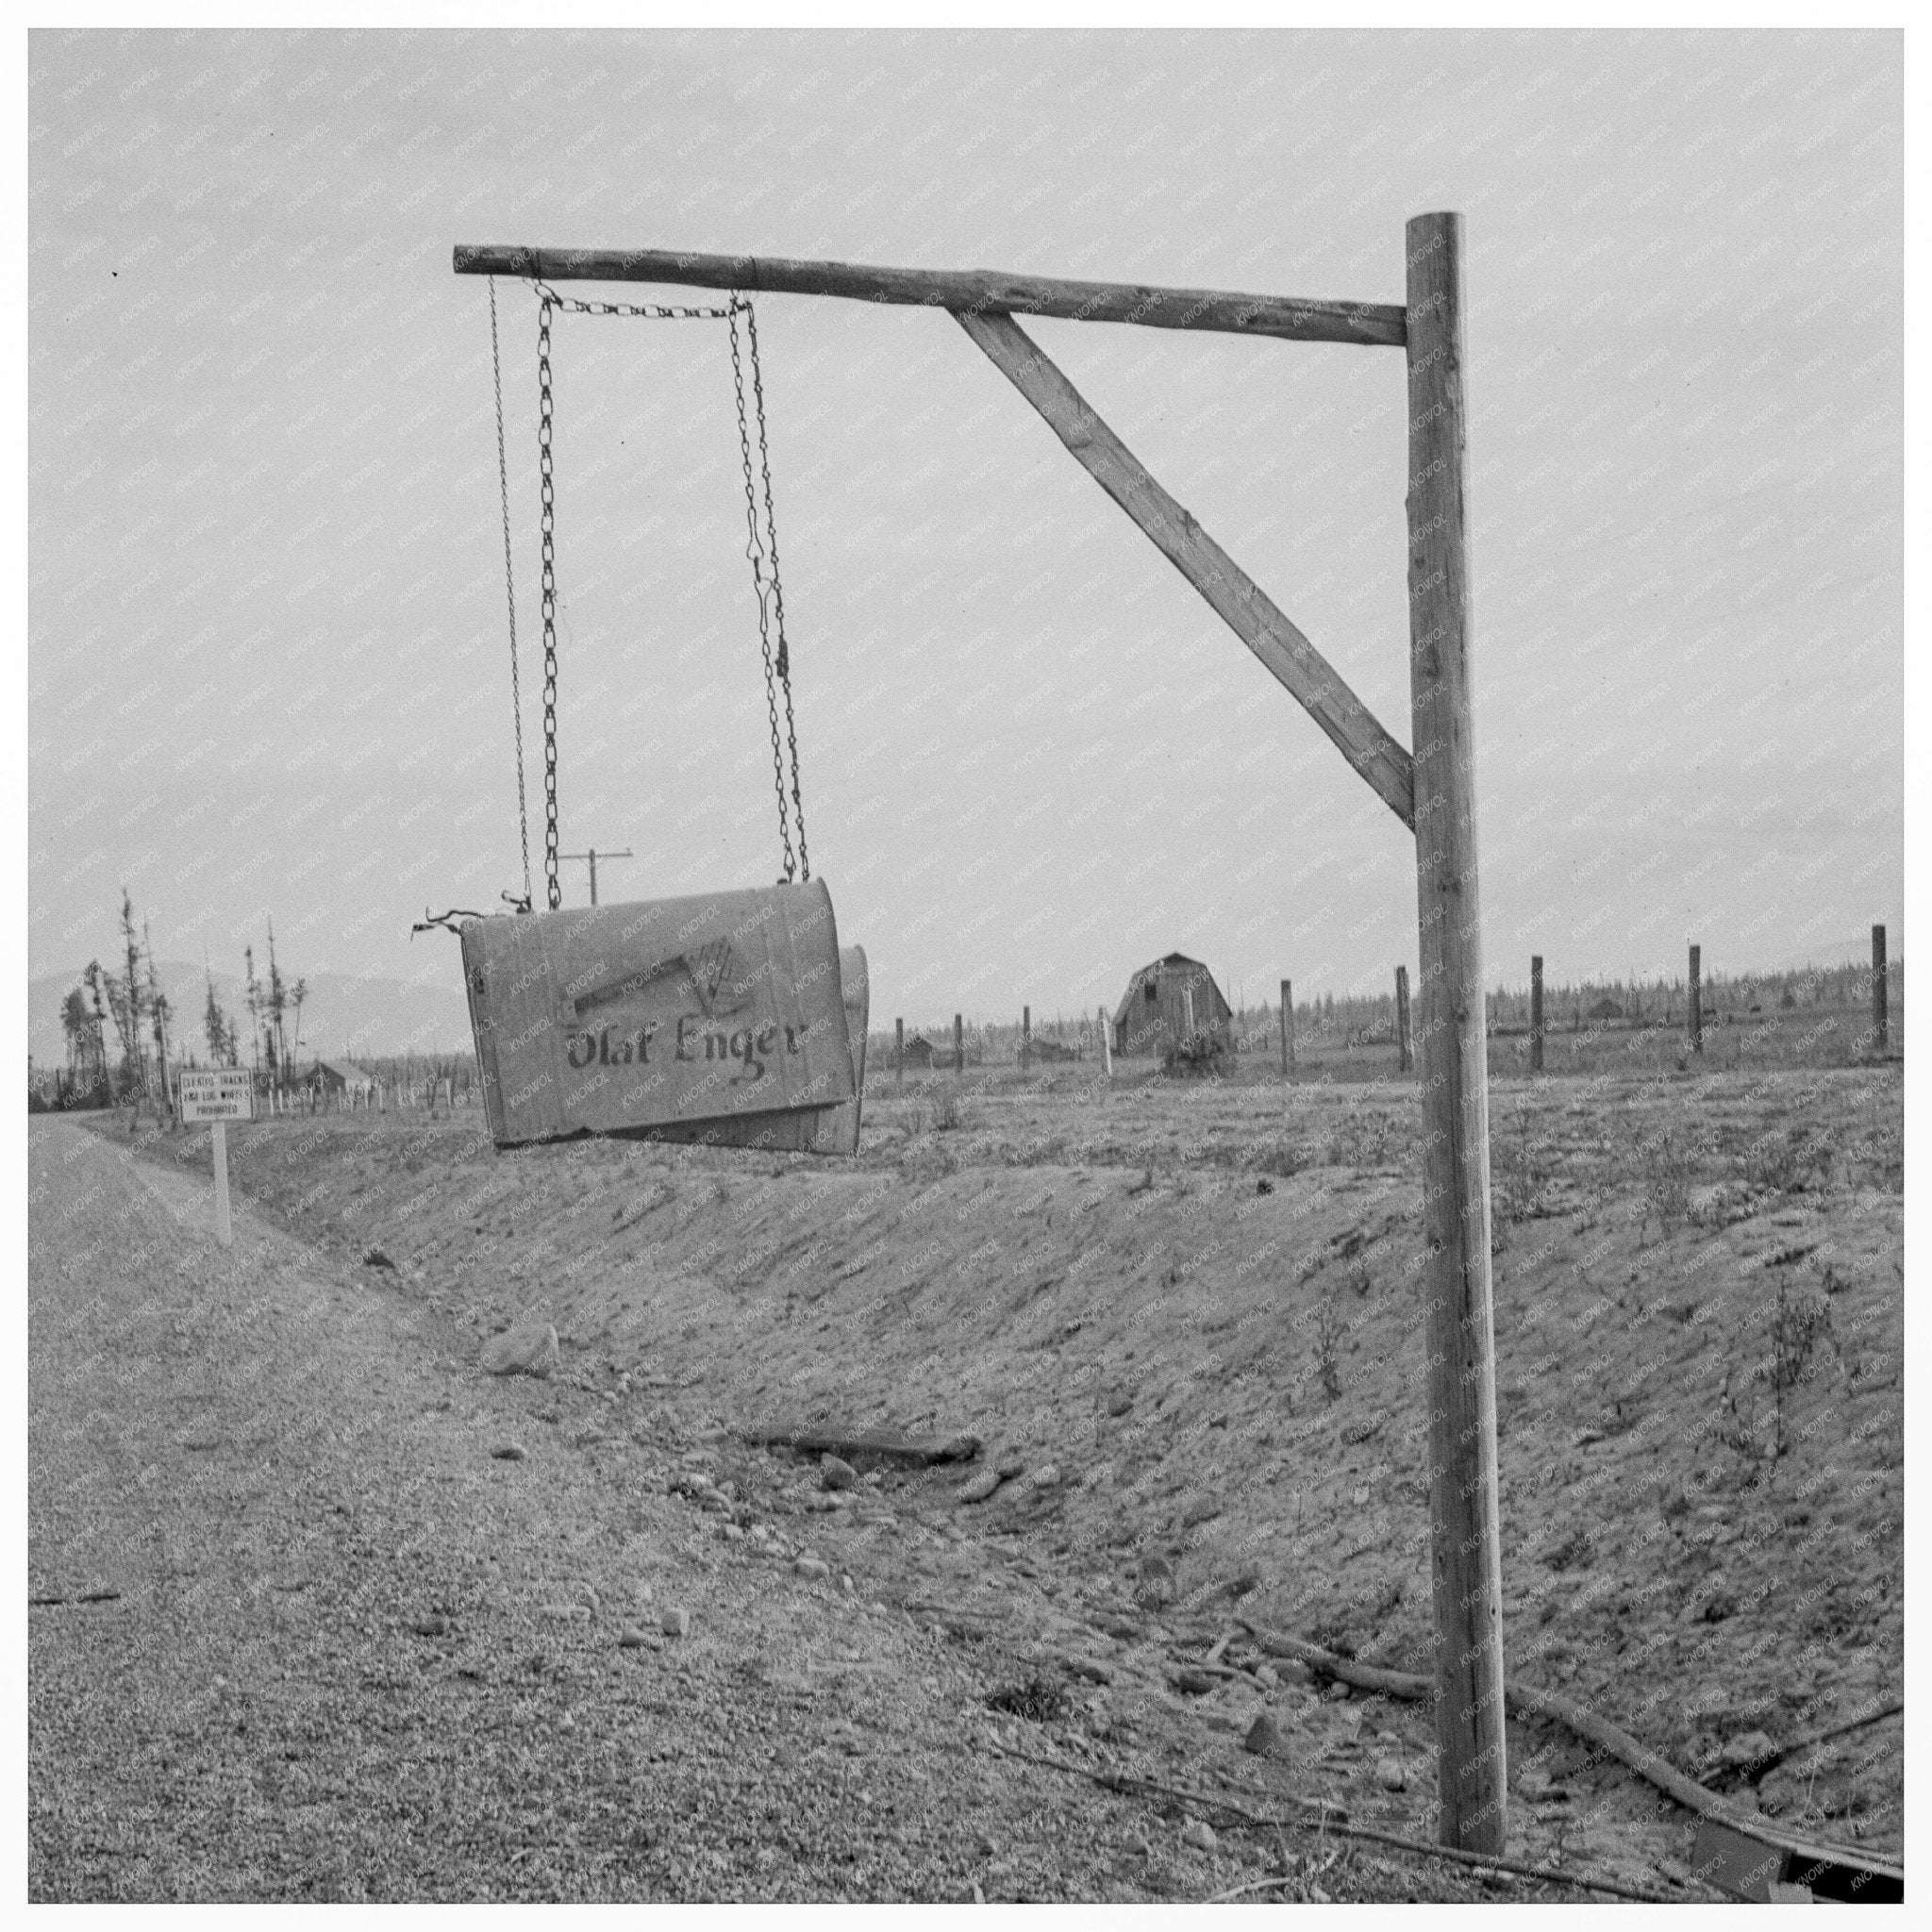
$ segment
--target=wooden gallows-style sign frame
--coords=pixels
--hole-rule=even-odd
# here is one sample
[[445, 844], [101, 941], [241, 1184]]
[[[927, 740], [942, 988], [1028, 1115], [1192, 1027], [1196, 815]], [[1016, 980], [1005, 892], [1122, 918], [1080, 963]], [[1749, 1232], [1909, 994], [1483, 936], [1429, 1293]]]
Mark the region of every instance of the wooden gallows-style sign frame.
[[[1507, 1823], [1497, 1460], [1490, 1226], [1486, 1020], [1482, 982], [1470, 682], [1471, 618], [1465, 506], [1467, 477], [1460, 215], [1436, 211], [1407, 222], [1406, 304], [1398, 307], [1075, 281], [982, 271], [944, 272], [659, 251], [585, 251], [502, 246], [458, 246], [457, 274], [662, 284], [828, 296], [945, 308], [1044, 419], [1074, 455], [1297, 700], [1416, 839], [1419, 925], [1419, 1046], [1424, 1142], [1426, 1315], [1440, 1834], [1443, 1843], [1492, 1854], [1505, 1846]], [[1388, 733], [1306, 637], [1146, 470], [1014, 319], [1024, 314], [1406, 349], [1408, 389], [1408, 550], [1412, 755]]]

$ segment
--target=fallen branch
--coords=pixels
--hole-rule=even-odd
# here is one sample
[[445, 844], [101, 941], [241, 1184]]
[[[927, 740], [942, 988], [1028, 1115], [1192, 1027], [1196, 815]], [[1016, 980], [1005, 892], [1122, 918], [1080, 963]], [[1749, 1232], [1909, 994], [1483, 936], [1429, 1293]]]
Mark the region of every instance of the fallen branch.
[[1883, 1705], [1850, 1720], [1803, 1737], [1754, 1761], [1747, 1769], [1754, 1779], [1760, 1778], [1778, 1766], [1820, 1745], [1893, 1716], [1902, 1715], [1905, 1707], [1902, 1700]]
[[[1513, 1716], [1534, 1715], [1555, 1721], [1623, 1763], [1691, 1811], [1737, 1830], [1760, 1842], [1807, 1857], [1879, 1870], [1903, 1878], [1903, 1869], [1874, 1858], [1868, 1851], [1795, 1839], [1769, 1829], [1761, 1814], [1741, 1812], [1677, 1769], [1629, 1734], [1561, 1693], [1506, 1684], [1506, 1710]], [[1350, 1684], [1410, 1701], [1433, 1701], [1434, 1684], [1420, 1675], [1358, 1664], [1303, 1639], [1267, 1630], [1243, 1618], [1242, 1626], [1265, 1651], [1302, 1661], [1320, 1673]]]
[[[1324, 1832], [1474, 1868], [1508, 1872], [1526, 1877], [1646, 1903], [1678, 1903], [1676, 1898], [1563, 1867], [1536, 1865], [1501, 1856], [1471, 1852], [1342, 1821], [1336, 1808], [1311, 1800], [1290, 1799], [1318, 1816], [1319, 1828]], [[1257, 1829], [1275, 1829], [1307, 1824], [1307, 1820], [1266, 1816], [1213, 1793], [1192, 1790], [1127, 1774], [1089, 1767], [1004, 1745], [996, 1745], [1003, 1755], [1083, 1777], [1125, 1795], [1154, 1794], [1202, 1809], [1216, 1809]]]

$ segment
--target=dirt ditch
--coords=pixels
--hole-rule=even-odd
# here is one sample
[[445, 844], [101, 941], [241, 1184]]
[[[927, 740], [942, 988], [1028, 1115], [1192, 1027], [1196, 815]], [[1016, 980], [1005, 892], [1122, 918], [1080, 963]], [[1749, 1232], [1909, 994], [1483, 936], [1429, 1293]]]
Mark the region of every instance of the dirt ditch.
[[[857, 1162], [587, 1141], [498, 1156], [475, 1118], [287, 1118], [231, 1137], [235, 1186], [288, 1230], [355, 1266], [379, 1246], [396, 1289], [476, 1348], [513, 1322], [554, 1323], [563, 1350], [558, 1383], [604, 1417], [594, 1435], [653, 1444], [641, 1479], [679, 1490], [681, 1442], [703, 1451], [715, 1533], [738, 1558], [768, 1494], [784, 1498], [832, 1570], [970, 1644], [1002, 1644], [1074, 1699], [1090, 1734], [1219, 1758], [1279, 1790], [1428, 1836], [1427, 1727], [1410, 1707], [1329, 1699], [1291, 1672], [1269, 1684], [1240, 1645], [1176, 1677], [1237, 1613], [1368, 1661], [1427, 1670], [1429, 1626], [1414, 1093], [1393, 1086], [1106, 1087], [1082, 1069], [962, 1093], [949, 1076], [871, 1095]], [[1902, 1098], [1895, 1069], [1497, 1083], [1491, 1091], [1506, 1649], [1511, 1674], [1582, 1700], [1707, 1784], [1792, 1830], [1898, 1852], [1903, 1768], [1896, 1722], [1751, 1778], [1754, 1757], [1902, 1693]], [[1512, 1850], [1562, 1854], [1651, 1886], [1684, 1870], [1688, 1816], [1558, 1730], [1512, 1725]], [[976, 1462], [821, 1492], [813, 1468], [737, 1442], [736, 1429], [774, 1419], [979, 1435]], [[146, 1158], [205, 1171], [206, 1140], [148, 1137]], [[1238, 1748], [1264, 1707], [1289, 1742], [1266, 1761]], [[983, 1502], [959, 1493], [987, 1469], [1010, 1472]]]

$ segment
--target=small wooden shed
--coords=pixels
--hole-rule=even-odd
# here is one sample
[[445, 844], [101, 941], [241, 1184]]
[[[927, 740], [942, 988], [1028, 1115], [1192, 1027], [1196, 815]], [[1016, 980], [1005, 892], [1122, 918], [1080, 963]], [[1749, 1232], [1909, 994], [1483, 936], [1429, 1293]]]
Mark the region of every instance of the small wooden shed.
[[921, 1034], [915, 1033], [905, 1041], [902, 1064], [907, 1068], [929, 1070], [935, 1065], [935, 1049], [932, 1042]]
[[1204, 963], [1175, 952], [1141, 968], [1132, 977], [1113, 1018], [1114, 1052], [1128, 1055], [1158, 1052], [1164, 1041], [1179, 1043], [1191, 1033], [1210, 1033], [1232, 1050], [1232, 1008]]
[[353, 1062], [341, 1059], [333, 1060], [317, 1058], [311, 1078], [324, 1096], [338, 1096], [353, 1104], [365, 1102], [376, 1084], [372, 1075]]

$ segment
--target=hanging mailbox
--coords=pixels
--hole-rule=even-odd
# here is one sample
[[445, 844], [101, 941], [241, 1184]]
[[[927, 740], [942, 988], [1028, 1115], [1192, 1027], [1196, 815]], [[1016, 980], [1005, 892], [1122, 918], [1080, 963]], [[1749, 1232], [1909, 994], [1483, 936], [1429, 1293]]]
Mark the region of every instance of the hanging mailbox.
[[848, 1037], [847, 994], [829, 893], [822, 880], [714, 894], [471, 921], [460, 931], [465, 979], [491, 1137], [500, 1147], [594, 1133], [829, 1152], [856, 1152], [866, 1006], [864, 955], [854, 947], [845, 956], [856, 985], [858, 1051]]

